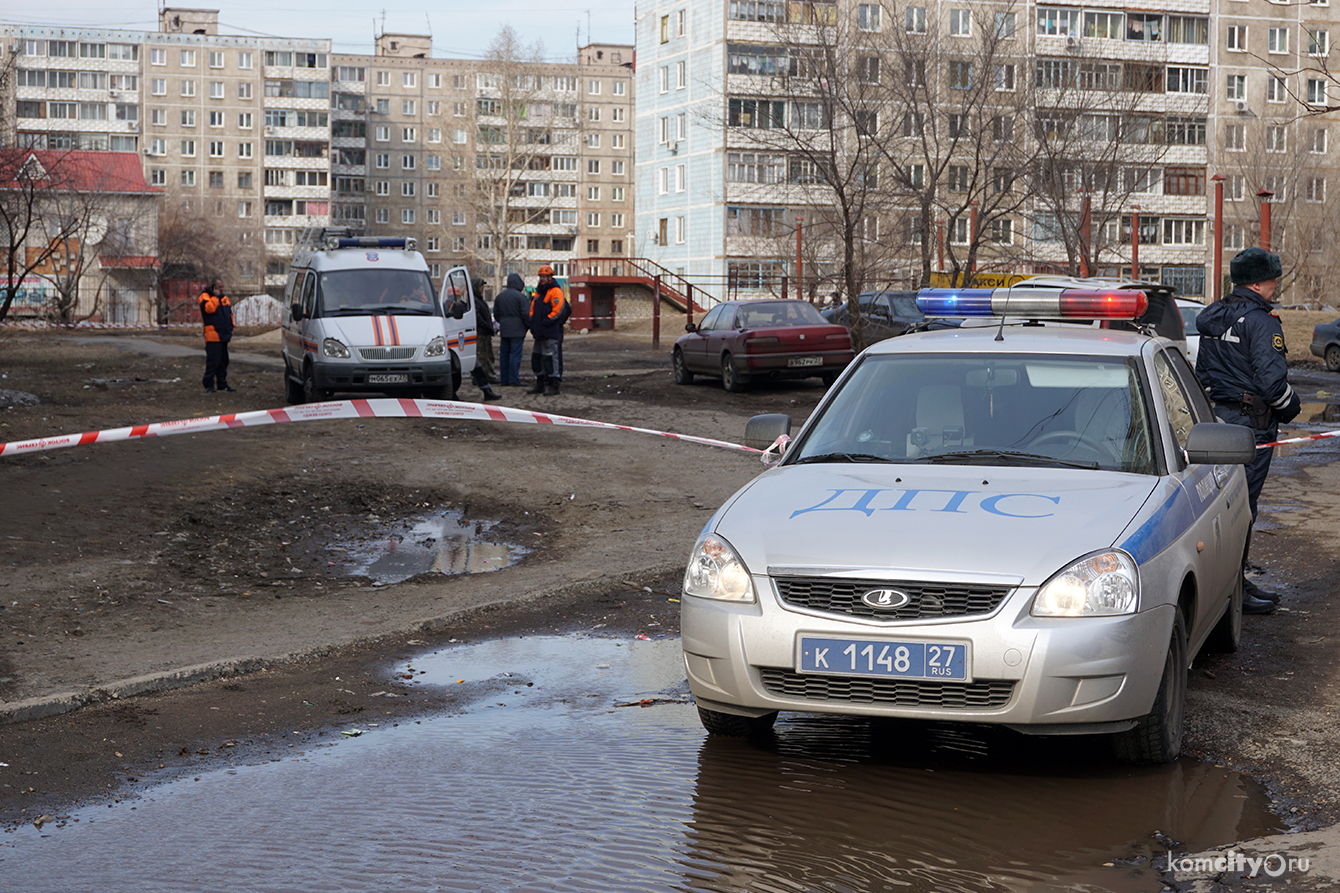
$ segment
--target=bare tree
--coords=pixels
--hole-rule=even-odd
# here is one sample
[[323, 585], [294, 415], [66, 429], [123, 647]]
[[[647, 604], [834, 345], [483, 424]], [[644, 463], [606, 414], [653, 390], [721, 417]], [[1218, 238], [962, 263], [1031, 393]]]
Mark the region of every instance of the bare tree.
[[468, 257], [492, 268], [499, 280], [527, 247], [527, 238], [540, 224], [550, 223], [550, 212], [559, 196], [555, 166], [560, 158], [576, 160], [580, 127], [579, 109], [575, 92], [559, 94], [546, 74], [544, 42], [523, 43], [511, 26], [504, 25], [496, 34], [477, 70], [481, 89], [471, 116], [473, 152], [453, 161], [451, 174], [447, 177], [450, 193], [445, 204], [471, 223], [472, 240], [464, 245]]
[[[238, 285], [239, 264], [246, 264], [263, 271], [267, 260], [265, 249], [253, 243], [254, 235], [252, 228], [233, 220], [202, 215], [196, 204], [188, 200], [179, 200], [165, 204], [159, 216], [158, 229], [157, 275], [160, 281], [179, 280], [211, 282], [218, 281], [229, 291], [235, 291]], [[167, 322], [181, 306], [172, 306], [164, 288], [157, 288], [158, 322]]]

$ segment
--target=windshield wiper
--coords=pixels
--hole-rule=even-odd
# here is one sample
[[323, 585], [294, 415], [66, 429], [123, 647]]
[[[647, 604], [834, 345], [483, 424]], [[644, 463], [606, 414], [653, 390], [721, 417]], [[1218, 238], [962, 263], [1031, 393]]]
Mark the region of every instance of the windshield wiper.
[[894, 461], [886, 457], [870, 454], [838, 452], [802, 457], [794, 464], [800, 464], [824, 462], [849, 462], [854, 463], [869, 462], [890, 463]]
[[393, 315], [432, 315], [432, 311], [428, 309], [408, 307], [392, 307], [387, 312]]
[[1021, 452], [998, 450], [980, 449], [947, 452], [920, 457], [916, 461], [930, 463], [951, 463], [966, 460], [1005, 460], [1009, 462], [1027, 465], [1058, 465], [1066, 467], [1089, 469], [1096, 469], [1100, 467], [1099, 462], [1062, 459], [1057, 457]]

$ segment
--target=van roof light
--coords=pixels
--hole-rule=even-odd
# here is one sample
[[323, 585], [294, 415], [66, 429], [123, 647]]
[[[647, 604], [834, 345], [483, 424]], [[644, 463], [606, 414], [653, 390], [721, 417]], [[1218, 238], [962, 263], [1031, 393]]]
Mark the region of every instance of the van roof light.
[[415, 239], [403, 237], [382, 237], [362, 236], [360, 237], [345, 237], [335, 238], [328, 241], [328, 248], [332, 249], [349, 248], [399, 248], [413, 251], [417, 245]]

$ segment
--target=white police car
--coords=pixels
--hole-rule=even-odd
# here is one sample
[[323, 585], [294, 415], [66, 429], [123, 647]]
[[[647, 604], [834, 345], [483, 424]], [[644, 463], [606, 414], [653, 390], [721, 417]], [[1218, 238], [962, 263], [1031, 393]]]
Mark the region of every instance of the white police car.
[[[1241, 564], [1251, 520], [1243, 468], [1256, 452], [1251, 430], [1217, 422], [1180, 348], [1165, 338], [1112, 328], [1003, 325], [917, 333], [878, 343], [859, 355], [794, 438], [782, 444], [780, 461], [735, 494], [708, 522], [692, 552], [684, 580], [681, 633], [687, 676], [707, 731], [731, 736], [767, 731], [780, 711], [822, 712], [1000, 724], [1034, 734], [1113, 733], [1118, 755], [1137, 762], [1170, 762], [1181, 748], [1188, 663], [1206, 645], [1234, 651], [1241, 632]], [[1144, 292], [1016, 288], [923, 291], [917, 300], [929, 316], [1135, 319], [1148, 306]], [[750, 419], [745, 439], [760, 447], [789, 432], [789, 417], [769, 414]]]

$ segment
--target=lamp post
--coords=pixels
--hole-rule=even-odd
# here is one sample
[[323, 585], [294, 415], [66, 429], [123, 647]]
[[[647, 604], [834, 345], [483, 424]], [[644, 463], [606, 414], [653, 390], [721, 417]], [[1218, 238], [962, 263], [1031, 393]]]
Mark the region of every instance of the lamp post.
[[1260, 200], [1260, 247], [1266, 251], [1271, 251], [1271, 203], [1274, 193], [1266, 189], [1260, 189], [1257, 195]]
[[1226, 178], [1221, 175], [1217, 174], [1210, 178], [1215, 185], [1214, 223], [1212, 237], [1214, 241], [1212, 271], [1213, 279], [1213, 301], [1221, 300], [1223, 286], [1222, 281], [1223, 241], [1223, 184]]

